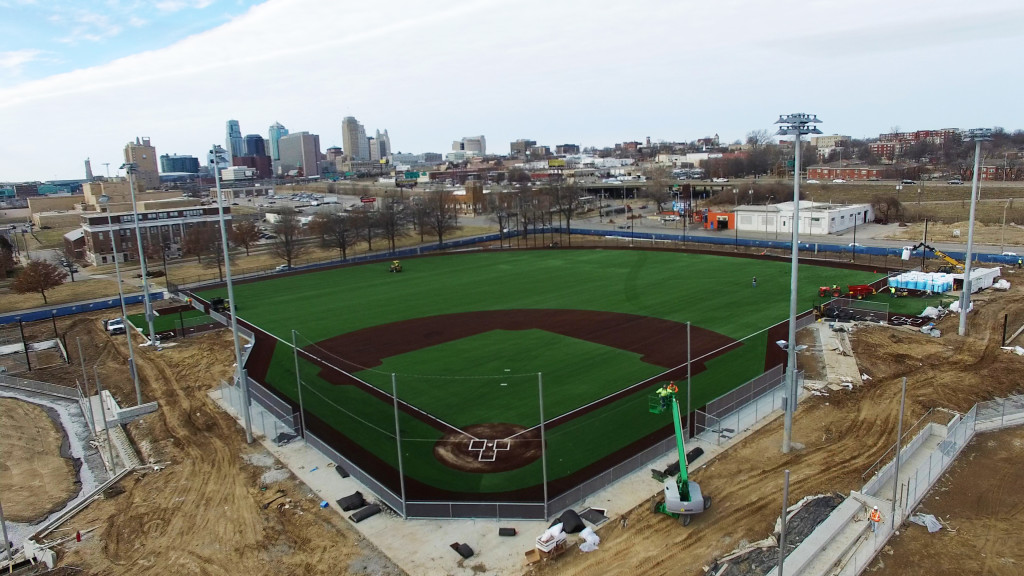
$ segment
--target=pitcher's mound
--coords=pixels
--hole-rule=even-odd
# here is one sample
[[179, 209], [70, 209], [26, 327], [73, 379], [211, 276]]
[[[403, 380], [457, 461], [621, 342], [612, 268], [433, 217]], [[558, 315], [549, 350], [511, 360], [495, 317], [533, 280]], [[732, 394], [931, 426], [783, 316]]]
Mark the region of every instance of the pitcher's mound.
[[541, 455], [540, 431], [537, 427], [524, 432], [525, 428], [519, 425], [504, 423], [488, 423], [467, 426], [464, 433], [448, 433], [434, 445], [434, 455], [443, 464], [457, 470], [469, 472], [501, 472], [516, 469], [539, 459]]

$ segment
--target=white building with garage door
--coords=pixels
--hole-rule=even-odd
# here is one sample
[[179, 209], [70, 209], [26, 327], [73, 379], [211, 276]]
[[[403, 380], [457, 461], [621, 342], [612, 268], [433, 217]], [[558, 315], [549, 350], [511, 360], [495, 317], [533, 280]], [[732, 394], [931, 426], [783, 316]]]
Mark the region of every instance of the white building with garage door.
[[[800, 202], [800, 225], [799, 230], [801, 235], [826, 235], [840, 233], [874, 221], [873, 207], [869, 204], [839, 204], [819, 203], [805, 200]], [[737, 206], [734, 210], [736, 218], [736, 227], [738, 231], [752, 234], [763, 233], [767, 239], [791, 239], [793, 220], [793, 202], [784, 202], [777, 204]]]

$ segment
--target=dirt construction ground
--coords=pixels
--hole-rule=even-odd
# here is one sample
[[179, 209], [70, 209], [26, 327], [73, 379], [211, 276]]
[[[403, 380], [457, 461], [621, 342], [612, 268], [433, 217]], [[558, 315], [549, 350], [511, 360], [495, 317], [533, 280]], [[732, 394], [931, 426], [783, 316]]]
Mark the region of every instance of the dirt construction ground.
[[[168, 464], [163, 470], [132, 474], [121, 483], [126, 492], [94, 503], [67, 526], [76, 530], [100, 526], [83, 541], [63, 548], [61, 562], [90, 574], [260, 574], [272, 565], [275, 572], [290, 574], [401, 574], [337, 514], [319, 510], [314, 499], [290, 477], [259, 490], [260, 476], [274, 472], [272, 459], [260, 447], [247, 447], [240, 429], [210, 401], [206, 393], [233, 370], [229, 335], [221, 331], [181, 341], [161, 351], [137, 349], [144, 399], [160, 401], [160, 411], [128, 426], [145, 459]], [[861, 370], [872, 377], [862, 387], [804, 401], [795, 416], [794, 439], [806, 447], [787, 455], [780, 454], [782, 419], [776, 419], [693, 474], [715, 505], [685, 529], [668, 517], [651, 514], [649, 502], [641, 502], [626, 518], [604, 524], [599, 551], [584, 554], [575, 548], [558, 559], [521, 570], [526, 575], [697, 575], [718, 556], [769, 534], [780, 509], [783, 469], [791, 470], [790, 503], [806, 495], [860, 489], [863, 472], [893, 444], [898, 418], [900, 376], [908, 379], [906, 422], [914, 422], [933, 407], [963, 412], [979, 401], [1021, 392], [1018, 375], [1024, 372], [1024, 357], [1000, 351], [1003, 315], [1024, 319], [1024, 290], [1008, 270], [1012, 291], [978, 294], [969, 337], [957, 337], [955, 316], [940, 321], [941, 339], [904, 329], [875, 326], [857, 327], [852, 339]], [[957, 533], [921, 536], [917, 526], [906, 527], [880, 560], [892, 574], [1019, 573], [1024, 554], [1007, 540], [1021, 533], [1020, 500], [1012, 489], [1024, 482], [1024, 470], [1018, 465], [1022, 433], [1012, 431], [979, 435], [939, 486], [947, 489], [926, 499], [925, 510], [946, 517]], [[124, 363], [124, 339], [109, 340], [99, 328], [97, 318], [81, 315], [59, 324], [73, 351], [76, 336], [89, 343], [86, 364], [96, 363], [122, 403], [131, 405], [135, 396]], [[77, 354], [73, 366], [32, 373], [35, 379], [73, 383]], [[287, 508], [261, 508], [280, 488], [292, 499]], [[960, 498], [949, 496], [964, 481], [974, 487]], [[817, 365], [812, 346], [802, 354], [809, 368]], [[652, 480], [648, 497], [654, 497], [661, 487]], [[917, 569], [940, 557], [944, 561], [928, 569]], [[941, 541], [942, 556], [928, 551]]]

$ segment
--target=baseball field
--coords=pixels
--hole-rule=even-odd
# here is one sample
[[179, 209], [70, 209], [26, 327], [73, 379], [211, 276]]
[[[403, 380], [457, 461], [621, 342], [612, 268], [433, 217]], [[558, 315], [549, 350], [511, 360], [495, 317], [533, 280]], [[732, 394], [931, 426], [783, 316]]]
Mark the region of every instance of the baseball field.
[[[540, 499], [544, 465], [551, 494], [571, 488], [672, 433], [670, 417], [648, 413], [647, 398], [662, 383], [674, 379], [685, 392], [688, 354], [691, 361], [691, 406], [694, 410], [780, 362], [781, 352], [774, 343], [789, 312], [790, 265], [786, 262], [651, 250], [560, 250], [470, 252], [404, 260], [402, 273], [389, 273], [385, 262], [282, 276], [234, 286], [240, 317], [274, 337], [259, 337], [247, 364], [248, 373], [297, 407], [299, 399], [291, 332], [297, 331], [299, 375], [307, 428], [397, 493], [401, 464], [407, 498], [420, 500], [529, 501]], [[801, 265], [799, 310], [814, 306], [818, 285], [870, 283], [881, 274], [837, 268]], [[226, 295], [219, 289], [199, 293], [203, 299]], [[540, 419], [544, 419], [544, 449], [542, 460]]]

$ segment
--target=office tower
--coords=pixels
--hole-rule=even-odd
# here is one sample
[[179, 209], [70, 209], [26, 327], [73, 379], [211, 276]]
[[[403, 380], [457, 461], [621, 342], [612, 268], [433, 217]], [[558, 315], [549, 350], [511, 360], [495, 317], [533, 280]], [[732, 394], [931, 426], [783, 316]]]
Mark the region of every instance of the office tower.
[[280, 161], [279, 144], [280, 138], [289, 134], [288, 130], [284, 126], [277, 122], [269, 127], [269, 146], [271, 159], [275, 161]]
[[349, 116], [344, 118], [342, 123], [343, 141], [343, 149], [352, 161], [370, 161], [370, 152], [369, 141], [366, 135], [364, 127], [353, 117]]
[[226, 139], [225, 150], [233, 157], [245, 155], [245, 146], [240, 129], [239, 121], [235, 120], [228, 120], [226, 126]]
[[291, 171], [302, 169], [302, 175], [308, 177], [320, 175], [320, 149], [319, 136], [304, 131], [282, 136], [279, 141], [278, 146], [280, 155], [279, 168], [280, 173], [287, 175]]
[[385, 129], [382, 134], [379, 130], [376, 133], [376, 141], [379, 148], [379, 153], [381, 158], [386, 158], [390, 157], [392, 152], [390, 140], [387, 129]]
[[200, 166], [198, 158], [190, 155], [171, 155], [165, 154], [160, 156], [160, 168], [162, 173], [185, 173], [198, 174]]
[[88, 158], [84, 161], [85, 166], [86, 180], [92, 181], [94, 177], [92, 172], [90, 159]]
[[241, 156], [267, 156], [264, 144], [264, 139], [259, 134], [250, 134], [245, 136], [244, 141], [245, 152]]
[[125, 146], [124, 153], [125, 162], [135, 164], [135, 182], [138, 191], [159, 188], [160, 180], [155, 148], [150, 143], [150, 138], [145, 137], [140, 140], [137, 136], [135, 143], [130, 142]]
[[453, 141], [452, 148], [453, 151], [465, 151], [468, 155], [481, 156], [486, 155], [486, 143], [484, 135], [469, 137], [465, 137], [457, 141]]

